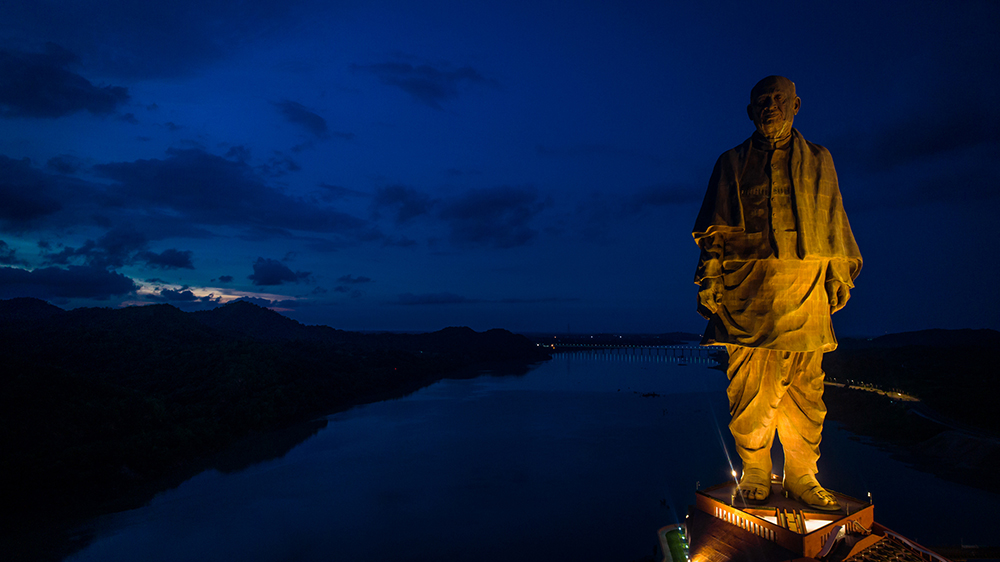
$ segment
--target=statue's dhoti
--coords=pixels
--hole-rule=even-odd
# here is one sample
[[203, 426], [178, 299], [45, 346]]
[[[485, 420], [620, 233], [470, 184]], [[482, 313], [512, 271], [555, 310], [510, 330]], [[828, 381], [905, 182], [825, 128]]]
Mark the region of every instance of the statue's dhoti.
[[781, 443], [785, 459], [784, 477], [817, 473], [822, 427], [827, 410], [822, 400], [825, 376], [821, 369], [823, 351], [794, 352], [744, 347], [728, 344], [729, 360], [727, 371], [730, 382], [727, 391], [730, 405], [731, 421], [729, 425], [745, 470], [751, 467], [771, 472], [770, 450], [776, 432]]

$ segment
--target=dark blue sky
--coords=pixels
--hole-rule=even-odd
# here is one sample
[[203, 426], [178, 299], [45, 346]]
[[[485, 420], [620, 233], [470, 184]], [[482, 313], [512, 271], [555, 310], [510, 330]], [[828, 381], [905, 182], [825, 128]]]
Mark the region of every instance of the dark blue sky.
[[349, 329], [435, 330], [450, 325], [530, 331], [701, 331], [692, 278], [698, 251], [689, 234], [714, 161], [753, 132], [745, 111], [750, 87], [763, 76], [782, 73], [796, 82], [803, 106], [795, 125], [807, 138], [832, 150], [845, 204], [865, 262], [850, 304], [834, 318], [840, 335], [869, 335], [928, 328], [1000, 328], [1000, 235], [996, 226], [1000, 179], [999, 4], [993, 1], [868, 3], [854, 2], [370, 2], [42, 1], [7, 2], [0, 24], [0, 298], [36, 295], [66, 308], [168, 302], [189, 311], [247, 296], [301, 321]]

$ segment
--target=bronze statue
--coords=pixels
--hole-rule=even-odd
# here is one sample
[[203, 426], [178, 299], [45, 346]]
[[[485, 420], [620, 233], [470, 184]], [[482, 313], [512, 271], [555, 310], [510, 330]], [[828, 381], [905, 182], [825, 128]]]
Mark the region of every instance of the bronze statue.
[[791, 125], [802, 104], [790, 79], [771, 75], [753, 86], [747, 111], [757, 130], [743, 144], [719, 156], [692, 234], [702, 251], [694, 281], [699, 285], [698, 310], [709, 321], [702, 345], [724, 344], [728, 352], [730, 427], [744, 468], [734, 496], [754, 505], [766, 502], [771, 491], [771, 446], [776, 432], [785, 456], [783, 487], [790, 496], [815, 509], [830, 511], [839, 510], [838, 502], [816, 479], [821, 433], [826, 411], [822, 398], [825, 377], [821, 367], [823, 353], [837, 348], [830, 315], [845, 306], [863, 262], [842, 204], [836, 173], [829, 150], [805, 140]]

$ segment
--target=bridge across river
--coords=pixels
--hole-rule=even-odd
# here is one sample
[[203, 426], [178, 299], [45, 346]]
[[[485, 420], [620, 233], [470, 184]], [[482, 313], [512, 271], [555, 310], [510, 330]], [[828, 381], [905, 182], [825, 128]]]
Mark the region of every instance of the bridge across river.
[[544, 347], [548, 347], [557, 352], [572, 352], [582, 354], [594, 358], [606, 358], [611, 360], [635, 362], [696, 363], [717, 364], [725, 361], [725, 349], [719, 346], [681, 345], [638, 345], [602, 344], [552, 343], [554, 344], [538, 344]]

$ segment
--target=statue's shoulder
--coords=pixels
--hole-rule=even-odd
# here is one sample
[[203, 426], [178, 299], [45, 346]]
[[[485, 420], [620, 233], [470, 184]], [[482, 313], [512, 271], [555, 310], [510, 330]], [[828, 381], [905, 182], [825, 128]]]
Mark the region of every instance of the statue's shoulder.
[[797, 130], [793, 128], [793, 136], [797, 142], [800, 142], [803, 151], [810, 153], [815, 157], [823, 161], [832, 161], [832, 157], [828, 149], [825, 147], [816, 143], [806, 140]]
[[722, 153], [718, 158], [717, 165], [722, 165], [726, 164], [735, 168], [739, 162], [746, 158], [746, 155], [750, 149], [751, 145], [751, 140], [749, 137], [747, 140], [736, 146]]

